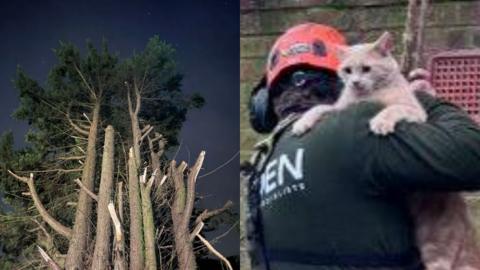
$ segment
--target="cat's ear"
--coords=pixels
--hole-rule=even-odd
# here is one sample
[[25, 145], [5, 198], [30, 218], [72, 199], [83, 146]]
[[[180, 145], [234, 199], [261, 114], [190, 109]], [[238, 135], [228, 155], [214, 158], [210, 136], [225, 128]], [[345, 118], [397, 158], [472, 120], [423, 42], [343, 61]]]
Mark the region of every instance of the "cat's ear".
[[384, 32], [380, 37], [374, 44], [373, 47], [375, 51], [379, 52], [382, 56], [386, 56], [390, 54], [393, 50], [394, 46], [393, 37], [389, 32]]
[[342, 61], [347, 58], [347, 57], [349, 53], [349, 47], [347, 46], [340, 45], [336, 45], [334, 50], [336, 54], [338, 59], [341, 61]]

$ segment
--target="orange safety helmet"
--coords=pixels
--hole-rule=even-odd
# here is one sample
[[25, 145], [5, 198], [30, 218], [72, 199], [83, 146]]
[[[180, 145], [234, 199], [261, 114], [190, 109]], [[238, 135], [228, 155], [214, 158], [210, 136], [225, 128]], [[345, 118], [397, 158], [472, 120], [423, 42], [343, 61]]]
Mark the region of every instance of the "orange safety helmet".
[[277, 39], [270, 52], [268, 57], [266, 73], [267, 79], [267, 86], [270, 87], [280, 76], [284, 72], [295, 66], [302, 65], [307, 65], [315, 67], [329, 69], [336, 72], [338, 67], [339, 63], [335, 50], [335, 45], [346, 45], [344, 36], [338, 31], [331, 27], [319, 24], [311, 23], [307, 23], [292, 27]]

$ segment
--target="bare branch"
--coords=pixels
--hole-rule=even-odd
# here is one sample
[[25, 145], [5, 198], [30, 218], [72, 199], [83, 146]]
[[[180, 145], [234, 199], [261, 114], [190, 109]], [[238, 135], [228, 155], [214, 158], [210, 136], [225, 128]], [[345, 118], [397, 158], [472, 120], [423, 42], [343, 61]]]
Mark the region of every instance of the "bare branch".
[[86, 153], [84, 152], [86, 151], [79, 146], [75, 146], [83, 153]]
[[89, 91], [93, 98], [96, 99], [97, 97], [93, 88], [87, 81], [80, 69], [78, 68], [76, 64], [74, 64], [74, 66], [77, 72], [81, 78], [86, 87]]
[[141, 104], [141, 95], [139, 90], [136, 84], [134, 84], [135, 91], [136, 103], [135, 111], [135, 115], [139, 115], [138, 114], [140, 110]]
[[81, 115], [83, 115], [91, 126], [92, 123], [88, 116], [84, 113]]
[[153, 130], [153, 127], [150, 127], [145, 131], [142, 130], [143, 135], [141, 136], [140, 141], [141, 143], [147, 135]]
[[150, 178], [149, 177], [149, 181], [146, 184], [146, 190], [149, 191], [150, 191], [152, 186], [157, 174], [158, 169], [155, 169]]
[[122, 241], [123, 237], [122, 228], [120, 221], [116, 213], [114, 204], [112, 203], [114, 202], [110, 202], [108, 205], [108, 209], [110, 214], [110, 216], [114, 225], [115, 231], [115, 238], [117, 242], [118, 242]]
[[89, 131], [83, 129], [74, 123], [70, 116], [70, 109], [68, 109], [66, 115], [67, 120], [74, 130], [83, 135], [88, 136], [89, 136]]
[[37, 247], [41, 256], [45, 261], [50, 268], [50, 269], [55, 270], [61, 270], [61, 269], [55, 261], [39, 246], [37, 244]]
[[219, 252], [204, 238], [201, 236], [199, 232], [196, 235], [202, 242], [210, 251], [224, 262], [229, 270], [233, 270], [233, 269], [229, 261]]
[[160, 135], [162, 134], [156, 132], [155, 135], [156, 136], [152, 139], [151, 140], [152, 144], [153, 143], [159, 140], [163, 139], [163, 135]]
[[65, 172], [63, 173], [77, 172], [82, 171], [82, 168], [77, 168], [75, 169], [57, 169], [41, 170], [23, 171], [20, 172], [24, 172], [37, 173], [54, 172]]
[[47, 237], [48, 241], [49, 242], [53, 244], [53, 240], [52, 236], [51, 236], [43, 225], [38, 221], [34, 218], [31, 218], [31, 220], [37, 224], [39, 229], [42, 230], [42, 231], [45, 235]]
[[164, 175], [162, 179], [159, 184], [160, 186], [163, 185], [167, 178], [167, 175]]
[[206, 220], [214, 216], [218, 215], [222, 213], [228, 209], [233, 205], [233, 202], [229, 200], [230, 201], [227, 201], [223, 207], [212, 211], [204, 210], [196, 219], [195, 223], [197, 224]]
[[203, 222], [199, 222], [195, 227], [191, 234], [190, 235], [190, 241], [194, 241], [193, 240], [197, 234], [201, 233], [200, 232], [203, 228], [205, 224]]
[[78, 156], [62, 157], [57, 158], [60, 160], [80, 160], [85, 158], [87, 156], [82, 155], [84, 156]]
[[[114, 260], [113, 258], [114, 265], [113, 269], [118, 270], [123, 270], [127, 269], [125, 259], [124, 240], [122, 228], [121, 223], [116, 213], [114, 205], [112, 201], [108, 205], [108, 210], [114, 226], [114, 242], [113, 246], [114, 254]], [[120, 207], [119, 210], [121, 216], [122, 210]]]
[[98, 202], [98, 196], [91, 191], [86, 187], [83, 184], [80, 180], [80, 178], [79, 180], [78, 178], [74, 180], [75, 184], [76, 182], [80, 187], [81, 188], [93, 199]]
[[8, 173], [15, 178], [20, 181], [28, 184], [29, 179], [27, 177], [23, 177], [19, 176], [11, 171], [12, 170], [8, 170]]
[[183, 221], [182, 219], [183, 224], [188, 224], [189, 221], [191, 216], [195, 199], [195, 186], [196, 180], [204, 160], [205, 155], [205, 151], [201, 151], [194, 166], [190, 169], [190, 172], [188, 177], [186, 197], [185, 206], [183, 216]]
[[70, 238], [72, 232], [71, 229], [63, 225], [50, 215], [43, 205], [36, 191], [34, 184], [34, 180], [33, 173], [30, 173], [30, 177], [28, 178], [16, 175], [16, 174], [9, 170], [8, 169], [9, 174], [18, 180], [27, 184], [29, 189], [30, 194], [34, 203], [35, 208], [36, 208], [40, 215], [47, 224], [57, 232], [67, 238]]
[[72, 135], [69, 136], [72, 138], [86, 141], [89, 139], [87, 137], [83, 137]]
[[142, 175], [140, 175], [139, 180], [140, 183], [145, 184], [146, 180], [147, 168], [146, 166], [144, 169], [144, 171]]
[[127, 102], [128, 110], [130, 115], [133, 115], [134, 111], [133, 106], [131, 99], [130, 88], [128, 82], [125, 81], [124, 83], [127, 88]]
[[123, 223], [123, 182], [118, 182], [117, 185], [117, 205], [119, 213], [119, 218]]
[[148, 130], [152, 128], [151, 125], [147, 124], [141, 131], [142, 134], [146, 132]]

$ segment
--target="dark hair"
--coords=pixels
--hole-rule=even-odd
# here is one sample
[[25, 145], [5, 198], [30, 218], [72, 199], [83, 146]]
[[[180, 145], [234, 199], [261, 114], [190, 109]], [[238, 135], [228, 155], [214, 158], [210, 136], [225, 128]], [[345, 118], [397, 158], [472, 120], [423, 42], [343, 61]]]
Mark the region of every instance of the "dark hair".
[[303, 68], [302, 72], [313, 74], [316, 78], [308, 82], [301, 86], [298, 86], [292, 83], [292, 74], [293, 74], [300, 69], [292, 70], [287, 74], [270, 90], [272, 94], [271, 96], [272, 108], [275, 113], [280, 119], [285, 117], [289, 114], [296, 112], [303, 112], [316, 105], [321, 104], [333, 104], [339, 97], [343, 84], [335, 72], [324, 69]]

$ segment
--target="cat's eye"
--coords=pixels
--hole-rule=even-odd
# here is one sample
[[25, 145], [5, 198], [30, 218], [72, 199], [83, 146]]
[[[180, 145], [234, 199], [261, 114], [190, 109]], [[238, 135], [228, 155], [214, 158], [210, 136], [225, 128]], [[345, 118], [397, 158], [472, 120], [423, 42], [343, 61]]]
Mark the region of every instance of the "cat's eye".
[[361, 67], [362, 73], [366, 73], [370, 72], [371, 68], [370, 66], [363, 66]]
[[352, 71], [350, 67], [346, 67], [345, 69], [344, 67], [344, 72], [348, 74], [351, 74]]

